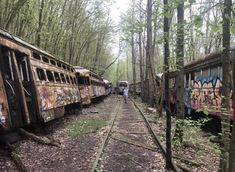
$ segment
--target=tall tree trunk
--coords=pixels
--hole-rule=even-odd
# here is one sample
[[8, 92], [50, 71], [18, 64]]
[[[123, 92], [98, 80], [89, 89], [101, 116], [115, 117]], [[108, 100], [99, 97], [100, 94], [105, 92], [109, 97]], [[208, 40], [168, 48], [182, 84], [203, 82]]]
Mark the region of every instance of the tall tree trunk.
[[[229, 158], [229, 172], [234, 172], [235, 170], [235, 110], [233, 113], [233, 124], [232, 135], [230, 143]], [[235, 60], [233, 57], [233, 81], [235, 81]], [[235, 82], [233, 82], [233, 94], [234, 96], [235, 90]], [[233, 107], [235, 107], [235, 97], [233, 96]], [[233, 51], [233, 56], [235, 55]]]
[[[168, 60], [170, 55], [169, 44], [169, 19], [167, 15], [169, 12], [168, 0], [163, 0], [164, 4], [164, 44], [164, 78], [165, 82], [164, 86], [165, 94], [165, 105], [166, 109], [168, 109], [169, 107], [169, 101], [168, 103], [169, 95], [169, 78], [168, 80], [169, 65]], [[171, 140], [171, 115], [169, 111], [169, 110], [166, 110], [166, 116], [167, 114], [166, 123], [167, 123], [166, 128], [166, 169], [170, 169], [172, 168], [171, 163], [172, 159]]]
[[179, 71], [177, 76], [176, 79], [177, 82], [176, 83], [177, 97], [176, 105], [177, 107], [177, 113], [176, 115], [178, 120], [176, 124], [176, 130], [175, 139], [179, 140], [181, 143], [183, 140], [183, 128], [182, 130], [184, 115], [184, 69], [183, 71], [184, 63], [184, 4], [183, 0], [181, 0], [178, 5], [177, 10], [177, 35], [177, 40], [176, 59], [177, 71]]
[[144, 82], [143, 67], [143, 61], [142, 46], [142, 33], [140, 32], [138, 33], [139, 41], [138, 43], [139, 47], [139, 52], [140, 66], [139, 65], [140, 69], [140, 74], [141, 88], [141, 98], [143, 102], [144, 98]]
[[231, 89], [231, 79], [230, 52], [230, 22], [231, 14], [232, 0], [224, 0], [223, 11], [223, 39], [222, 66], [223, 74], [222, 101], [222, 134], [223, 144], [221, 152], [220, 166], [221, 170], [225, 172], [226, 171], [228, 170], [228, 161], [229, 155], [228, 157], [229, 147], [229, 142], [230, 126], [229, 113], [228, 115], [229, 107], [229, 102], [230, 98], [229, 97]]
[[132, 64], [133, 78], [133, 89], [134, 99], [136, 95], [136, 59], [135, 54], [134, 39], [134, 32], [132, 32], [131, 35], [131, 42], [132, 56]]
[[153, 52], [152, 33], [153, 35], [152, 28], [152, 8], [153, 2], [152, 0], [148, 0], [147, 5], [147, 38], [146, 55], [146, 66], [148, 77], [148, 88], [149, 92], [148, 97], [148, 103], [152, 106], [154, 105], [154, 101], [155, 89], [156, 88], [155, 83], [155, 72], [154, 67]]
[[39, 21], [38, 28], [36, 36], [37, 36], [36, 40], [36, 44], [39, 48], [41, 45], [41, 35], [43, 24], [43, 13], [44, 5], [45, 1], [44, 3], [45, 0], [41, 0], [39, 12]]

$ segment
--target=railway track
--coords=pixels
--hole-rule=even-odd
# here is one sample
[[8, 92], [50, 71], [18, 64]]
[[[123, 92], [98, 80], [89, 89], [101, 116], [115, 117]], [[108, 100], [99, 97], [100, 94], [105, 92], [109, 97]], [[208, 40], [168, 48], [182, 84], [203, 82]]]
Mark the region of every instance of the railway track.
[[[111, 121], [109, 130], [102, 144], [99, 149], [91, 171], [93, 172], [98, 171], [161, 171], [165, 171], [165, 150], [161, 145], [146, 118], [144, 115], [135, 103], [135, 102], [129, 100], [126, 105], [120, 97], [114, 110], [113, 117]], [[173, 164], [173, 171], [178, 171], [178, 170]]]

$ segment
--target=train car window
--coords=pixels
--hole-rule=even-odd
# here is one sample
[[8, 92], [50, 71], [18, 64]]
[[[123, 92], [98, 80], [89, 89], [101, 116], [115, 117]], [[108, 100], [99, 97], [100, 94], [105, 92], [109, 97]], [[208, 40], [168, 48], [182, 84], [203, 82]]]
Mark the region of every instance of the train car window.
[[33, 58], [38, 59], [36, 60], [41, 60], [41, 56], [39, 54], [35, 53], [33, 53]]
[[195, 79], [198, 79], [201, 75], [201, 71], [197, 71], [195, 74]]
[[56, 65], [56, 62], [54, 60], [50, 60], [50, 62], [52, 65]]
[[74, 80], [74, 84], [77, 85], [77, 81], [75, 77], [72, 79]]
[[85, 84], [85, 78], [83, 77], [77, 77], [78, 84]]
[[66, 75], [66, 82], [69, 83], [70, 83], [69, 77], [70, 76]]
[[213, 67], [215, 68], [211, 68], [210, 71], [210, 75], [213, 76], [218, 76], [219, 73], [217, 72], [219, 72], [217, 67]]
[[57, 66], [61, 68], [62, 67], [61, 63], [57, 62]]
[[45, 73], [43, 69], [38, 68], [36, 69], [37, 75], [39, 80], [44, 81], [46, 81], [46, 77]]
[[49, 63], [49, 59], [47, 57], [43, 56], [42, 57], [43, 62], [48, 63]]
[[55, 80], [52, 72], [48, 70], [46, 70], [46, 74], [47, 74], [48, 81], [53, 82], [55, 82]]
[[66, 69], [66, 66], [64, 65], [62, 65], [63, 69], [67, 70]]
[[61, 82], [61, 80], [59, 74], [60, 73], [54, 72], [54, 75], [56, 82]]
[[204, 69], [202, 72], [202, 76], [207, 77], [209, 74], [209, 69]]
[[13, 72], [12, 63], [11, 54], [9, 50], [7, 50], [3, 52], [4, 54], [4, 58], [2, 59], [3, 61], [4, 72], [5, 78], [6, 80], [10, 81], [14, 80], [14, 76]]
[[60, 73], [61, 78], [62, 82], [64, 82], [65, 84], [66, 80], [64, 74]]
[[74, 84], [74, 81], [71, 75], [70, 78], [71, 84]]
[[26, 57], [22, 57], [24, 58], [20, 61], [20, 68], [21, 76], [23, 81], [29, 81], [29, 76], [28, 67], [26, 59]]

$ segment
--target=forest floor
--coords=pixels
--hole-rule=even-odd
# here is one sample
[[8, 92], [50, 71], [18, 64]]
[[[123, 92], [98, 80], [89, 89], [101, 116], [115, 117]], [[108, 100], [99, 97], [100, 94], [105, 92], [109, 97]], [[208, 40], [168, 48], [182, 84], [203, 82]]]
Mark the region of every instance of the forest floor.
[[[140, 116], [138, 118], [138, 111], [134, 106], [132, 102], [128, 100], [128, 104], [124, 104], [121, 96], [111, 95], [105, 99], [82, 110], [82, 113], [69, 115], [45, 124], [42, 128], [30, 131], [38, 136], [49, 138], [60, 144], [57, 146], [44, 145], [28, 138], [24, 138], [15, 143], [12, 144], [23, 163], [26, 168], [26, 171], [30, 171], [66, 172], [64, 171], [75, 172], [75, 171], [82, 172], [90, 172], [97, 157], [98, 151], [110, 128], [110, 124], [118, 102], [120, 102], [119, 114], [117, 117], [109, 142], [105, 148], [99, 165], [100, 171], [154, 171], [165, 171], [165, 160], [157, 148], [153, 146], [154, 144], [149, 135], [143, 122]], [[9, 157], [2, 155], [0, 150], [0, 171], [19, 171], [12, 160]], [[132, 142], [136, 142], [133, 146]]]
[[[164, 157], [159, 153], [146, 129], [142, 119], [131, 101], [125, 104], [121, 96], [111, 95], [102, 101], [85, 108], [78, 114], [67, 115], [64, 117], [48, 123], [38, 130], [30, 131], [41, 137], [46, 137], [60, 144], [55, 146], [44, 145], [27, 138], [22, 139], [13, 145], [20, 157], [27, 171], [46, 171], [51, 172], [78, 171], [82, 171], [86, 172], [91, 170], [97, 157], [98, 151], [109, 130], [112, 119], [118, 103], [120, 104], [116, 121], [114, 123], [110, 138], [105, 148], [98, 165], [99, 171], [164, 171], [165, 163]], [[179, 165], [191, 171], [210, 172], [217, 171], [219, 163], [219, 146], [215, 143], [209, 142], [215, 136], [201, 130], [198, 122], [185, 120], [184, 140], [182, 144], [173, 140], [173, 148], [174, 161]], [[134, 100], [147, 117], [152, 127], [162, 143], [163, 147], [165, 144], [165, 138], [166, 120], [164, 116], [159, 118], [156, 113], [151, 113], [147, 110], [147, 106], [138, 98]], [[12, 160], [8, 156], [4, 156], [0, 150], [0, 171], [19, 171]], [[172, 127], [173, 125], [172, 135], [174, 135], [175, 118], [172, 118]]]
[[[172, 144], [172, 149], [174, 162], [182, 167], [184, 167], [191, 172], [211, 172], [218, 171], [219, 166], [219, 162], [220, 152], [219, 145], [216, 143], [210, 141], [212, 140], [216, 140], [218, 137], [211, 133], [203, 131], [200, 127], [201, 123], [200, 121], [190, 120], [184, 120], [184, 125], [183, 129], [184, 133], [183, 142], [179, 143], [178, 141], [173, 139]], [[165, 115], [159, 117], [157, 113], [150, 112], [146, 104], [141, 102], [140, 97], [134, 100], [140, 108], [145, 114], [147, 118], [162, 144], [165, 148], [166, 120]], [[172, 138], [174, 137], [176, 120], [172, 116]]]

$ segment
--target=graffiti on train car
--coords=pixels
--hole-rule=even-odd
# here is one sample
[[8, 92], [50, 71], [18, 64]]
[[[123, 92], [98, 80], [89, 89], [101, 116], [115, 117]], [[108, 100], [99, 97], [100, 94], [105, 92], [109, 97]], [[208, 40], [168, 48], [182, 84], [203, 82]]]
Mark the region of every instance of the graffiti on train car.
[[42, 86], [38, 87], [40, 97], [41, 109], [43, 111], [54, 108], [66, 105], [70, 103], [75, 103], [79, 101], [80, 99], [80, 95], [78, 90], [74, 88], [67, 88]]
[[[198, 109], [202, 108], [207, 107], [210, 114], [220, 114], [221, 112], [221, 106], [222, 100], [221, 96], [222, 82], [220, 77], [218, 76], [199, 76], [201, 77], [197, 77], [197, 79], [193, 81], [192, 89], [190, 93], [190, 91], [186, 89], [186, 96], [185, 98], [187, 103], [186, 106], [189, 107], [189, 101], [186, 100], [192, 99], [191, 100], [191, 108], [194, 109]], [[231, 115], [232, 111], [232, 93], [231, 91], [230, 98], [230, 107], [229, 112]], [[190, 98], [186, 97], [190, 95]]]

